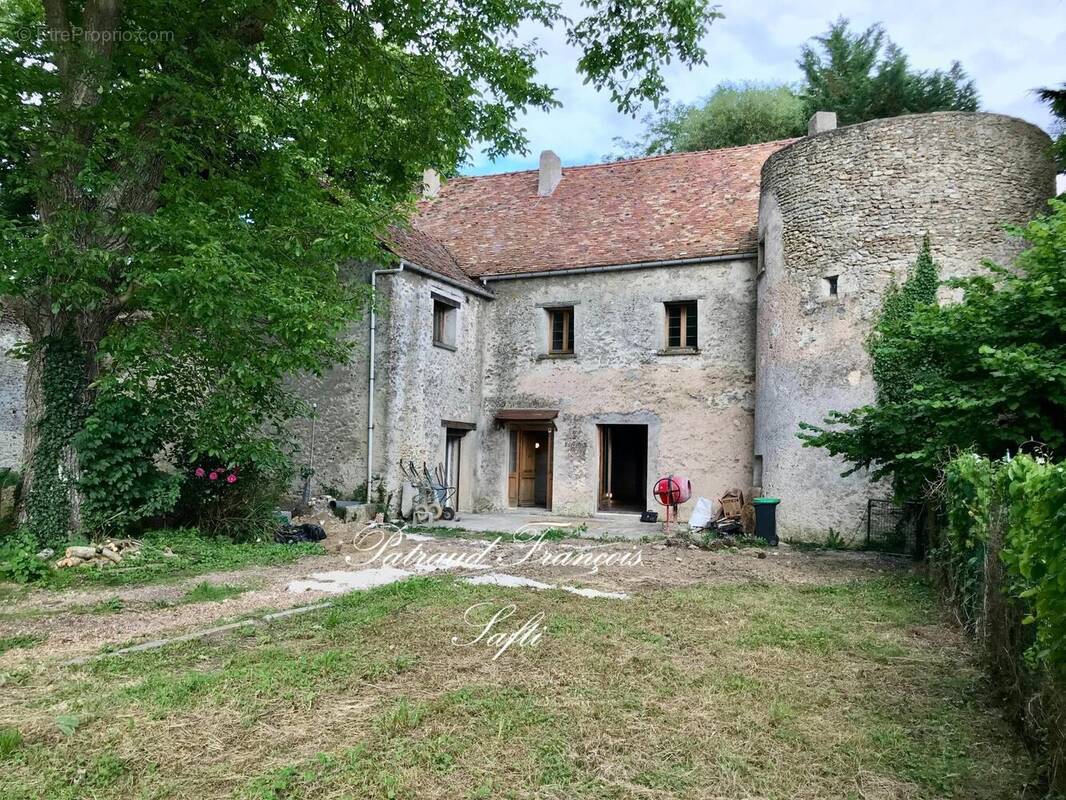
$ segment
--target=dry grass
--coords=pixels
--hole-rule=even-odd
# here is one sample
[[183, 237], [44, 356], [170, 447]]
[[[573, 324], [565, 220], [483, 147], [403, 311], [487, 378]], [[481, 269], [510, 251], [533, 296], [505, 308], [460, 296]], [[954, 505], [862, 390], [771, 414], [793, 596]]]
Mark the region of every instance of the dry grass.
[[[17, 727], [22, 743], [3, 762], [5, 798], [249, 797], [254, 798], [822, 798], [1021, 797], [1034, 769], [997, 713], [983, 704], [980, 677], [964, 644], [942, 619], [925, 587], [909, 576], [825, 586], [765, 585], [711, 586], [642, 594], [629, 601], [589, 600], [568, 594], [467, 586], [447, 579], [420, 579], [346, 597], [337, 607], [260, 631], [72, 669], [47, 666], [6, 676], [0, 694], [0, 727]], [[461, 616], [473, 602], [516, 603], [518, 620], [543, 611], [547, 632], [535, 648], [512, 648], [496, 662], [487, 648], [451, 646], [451, 637], [471, 638]], [[69, 736], [56, 723], [60, 716], [76, 721]]]

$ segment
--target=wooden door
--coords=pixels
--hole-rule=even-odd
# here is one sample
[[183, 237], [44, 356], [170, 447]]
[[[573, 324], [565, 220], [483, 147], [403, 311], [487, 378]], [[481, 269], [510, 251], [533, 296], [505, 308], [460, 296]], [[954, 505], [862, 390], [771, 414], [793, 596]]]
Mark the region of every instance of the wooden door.
[[537, 437], [537, 432], [524, 430], [519, 432], [519, 488], [518, 505], [526, 507], [537, 505], [536, 489], [540, 456]]
[[553, 436], [551, 430], [540, 429], [517, 429], [510, 432], [510, 453], [508, 477], [508, 502], [510, 506], [551, 508], [553, 457]]

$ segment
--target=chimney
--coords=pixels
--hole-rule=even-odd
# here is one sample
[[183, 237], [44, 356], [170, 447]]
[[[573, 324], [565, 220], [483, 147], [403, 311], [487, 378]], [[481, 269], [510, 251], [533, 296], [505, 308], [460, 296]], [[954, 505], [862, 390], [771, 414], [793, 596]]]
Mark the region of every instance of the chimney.
[[823, 132], [833, 130], [837, 128], [837, 116], [835, 112], [819, 111], [813, 114], [808, 123], [808, 136], [813, 136]]
[[436, 170], [430, 168], [424, 169], [422, 180], [422, 189], [421, 194], [424, 199], [432, 199], [438, 196], [441, 185], [440, 178]]
[[561, 162], [558, 156], [551, 150], [545, 150], [540, 154], [539, 170], [538, 195], [543, 196], [550, 196], [561, 180], [562, 176]]

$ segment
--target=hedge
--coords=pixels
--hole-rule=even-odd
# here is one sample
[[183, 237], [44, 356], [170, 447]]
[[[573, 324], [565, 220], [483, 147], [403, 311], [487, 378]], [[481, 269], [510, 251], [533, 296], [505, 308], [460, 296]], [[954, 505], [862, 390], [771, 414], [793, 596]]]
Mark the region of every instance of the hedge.
[[1052, 789], [1066, 794], [1066, 466], [1027, 454], [995, 461], [969, 453], [956, 457], [945, 470], [943, 530], [933, 554], [933, 567], [959, 612], [960, 617], [981, 645], [996, 686], [1017, 709], [1017, 716], [1028, 736], [1047, 749]]

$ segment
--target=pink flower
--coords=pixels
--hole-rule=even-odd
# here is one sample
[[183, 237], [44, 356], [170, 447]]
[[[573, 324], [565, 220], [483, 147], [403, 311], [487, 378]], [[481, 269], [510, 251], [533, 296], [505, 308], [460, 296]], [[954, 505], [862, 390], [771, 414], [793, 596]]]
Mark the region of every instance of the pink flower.
[[201, 467], [197, 467], [194, 473], [195, 477], [199, 478], [203, 478], [205, 475], [205, 470]]
[[211, 481], [214, 481], [218, 479], [218, 473], [214, 471], [212, 471], [208, 476]]
[[235, 474], [231, 474], [226, 477], [227, 483], [232, 484], [236, 482], [237, 480], [237, 475]]

